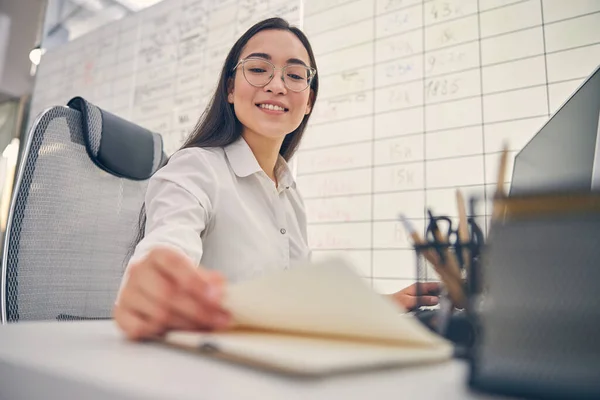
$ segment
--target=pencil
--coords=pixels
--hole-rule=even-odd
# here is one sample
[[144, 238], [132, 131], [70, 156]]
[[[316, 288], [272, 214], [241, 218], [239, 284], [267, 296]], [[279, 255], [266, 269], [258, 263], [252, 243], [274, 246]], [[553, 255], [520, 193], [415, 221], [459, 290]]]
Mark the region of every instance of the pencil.
[[[456, 199], [458, 211], [459, 220], [458, 231], [459, 238], [462, 245], [468, 244], [469, 240], [469, 232], [467, 219], [466, 212], [466, 207], [465, 203], [464, 198], [460, 189], [456, 189]], [[464, 267], [468, 277], [469, 273], [469, 250], [467, 246], [463, 246], [462, 252]]]
[[500, 204], [500, 200], [505, 197], [505, 191], [504, 187], [505, 185], [506, 173], [508, 157], [508, 147], [505, 142], [500, 158], [499, 167], [497, 173], [496, 192], [495, 190], [493, 205], [492, 219], [496, 219], [501, 216], [502, 210]]

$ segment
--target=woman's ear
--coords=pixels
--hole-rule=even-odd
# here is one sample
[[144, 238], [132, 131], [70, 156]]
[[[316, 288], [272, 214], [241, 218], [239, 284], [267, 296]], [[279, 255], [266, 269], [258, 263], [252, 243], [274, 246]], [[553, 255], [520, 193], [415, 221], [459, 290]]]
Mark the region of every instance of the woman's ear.
[[314, 102], [314, 90], [310, 88], [310, 92], [306, 108], [305, 113], [305, 115], [307, 115], [311, 113]]
[[227, 99], [230, 104], [233, 104], [234, 102], [234, 95], [233, 97], [234, 85], [233, 78], [229, 78], [227, 84], [227, 89], [228, 95]]

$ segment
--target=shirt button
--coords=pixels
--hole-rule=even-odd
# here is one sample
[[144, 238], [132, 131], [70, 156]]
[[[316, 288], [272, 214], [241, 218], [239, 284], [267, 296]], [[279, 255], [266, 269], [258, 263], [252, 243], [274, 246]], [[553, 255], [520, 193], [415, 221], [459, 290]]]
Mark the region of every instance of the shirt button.
[[280, 233], [283, 234], [287, 233], [286, 232], [286, 229], [282, 228], [281, 230], [280, 228]]

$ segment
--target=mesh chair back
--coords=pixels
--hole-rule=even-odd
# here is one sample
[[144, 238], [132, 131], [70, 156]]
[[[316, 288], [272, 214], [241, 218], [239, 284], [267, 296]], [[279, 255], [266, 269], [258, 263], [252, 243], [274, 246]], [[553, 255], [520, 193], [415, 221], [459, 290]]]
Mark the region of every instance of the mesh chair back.
[[[2, 322], [13, 322], [27, 320], [109, 318], [129, 254], [138, 232], [138, 222], [148, 179], [133, 180], [117, 176], [100, 167], [90, 158], [99, 148], [102, 136], [102, 119], [101, 110], [89, 105], [87, 115], [69, 107], [54, 107], [41, 114], [32, 126], [17, 176], [5, 239], [2, 275]], [[162, 154], [162, 143], [158, 135], [154, 135], [160, 150], [157, 154]], [[156, 159], [154, 171], [160, 162]], [[156, 153], [149, 156], [156, 158]]]

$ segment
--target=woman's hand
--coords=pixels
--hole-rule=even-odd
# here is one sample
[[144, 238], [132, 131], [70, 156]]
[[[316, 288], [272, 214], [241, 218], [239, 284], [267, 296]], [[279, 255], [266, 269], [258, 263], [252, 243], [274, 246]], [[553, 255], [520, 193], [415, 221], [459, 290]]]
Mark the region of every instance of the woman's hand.
[[159, 336], [172, 329], [191, 330], [214, 330], [228, 327], [231, 320], [229, 313], [221, 306], [224, 278], [217, 272], [199, 268], [192, 264], [188, 258], [174, 250], [166, 248], [158, 248], [153, 250], [142, 260], [129, 266], [128, 277], [120, 293], [114, 312], [116, 322], [130, 340], [139, 340]]
[[417, 298], [416, 283], [409, 286], [393, 294], [389, 295], [392, 300], [407, 310], [413, 310], [418, 304], [421, 305], [432, 306], [438, 304], [439, 300], [440, 284], [436, 282], [425, 282], [419, 283], [421, 286], [421, 294], [420, 298]]

